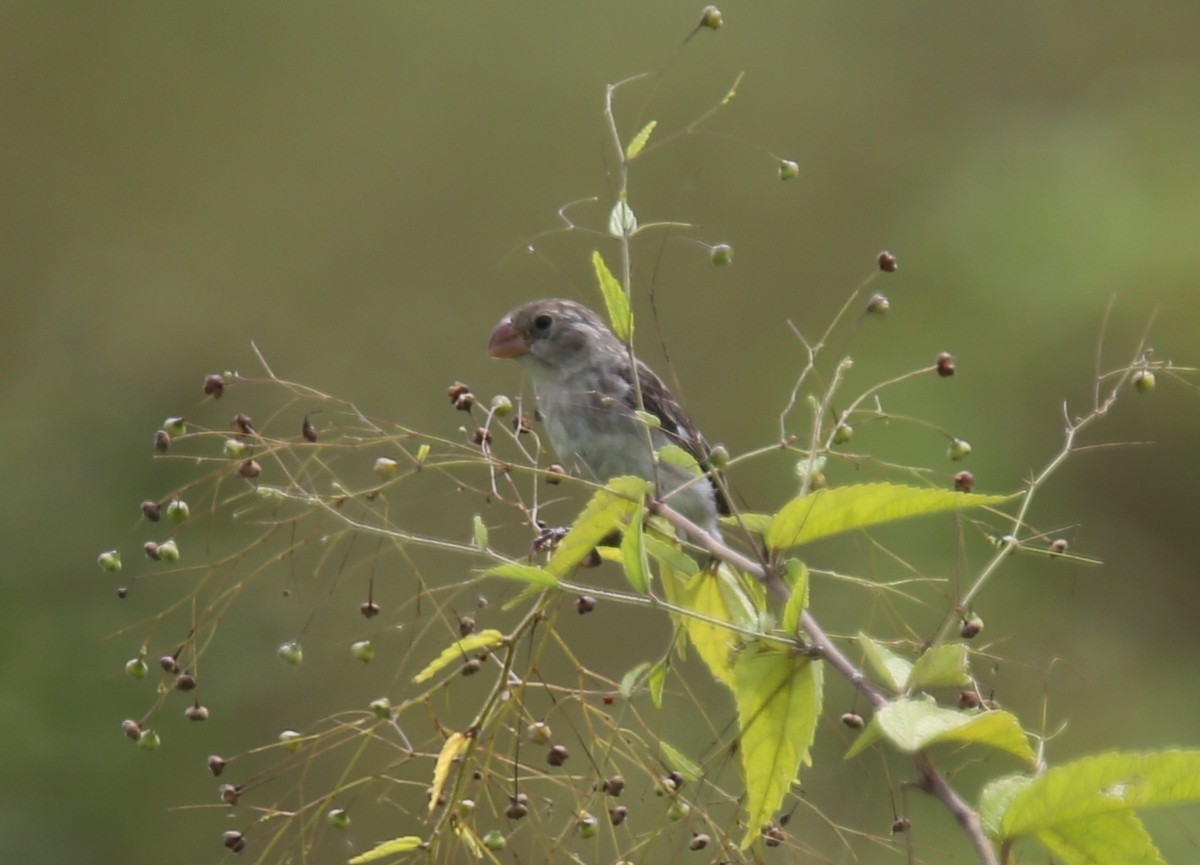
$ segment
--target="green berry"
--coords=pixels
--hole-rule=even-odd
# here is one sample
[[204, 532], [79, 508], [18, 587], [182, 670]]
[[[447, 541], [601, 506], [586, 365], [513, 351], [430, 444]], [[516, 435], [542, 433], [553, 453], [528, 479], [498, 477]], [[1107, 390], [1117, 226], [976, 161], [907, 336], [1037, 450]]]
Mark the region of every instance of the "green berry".
[[163, 428], [173, 437], [180, 436], [186, 434], [187, 430], [185, 419], [181, 417], [168, 417], [163, 424]]
[[190, 510], [188, 505], [185, 501], [176, 499], [169, 504], [167, 509], [167, 513], [170, 519], [177, 523], [181, 523], [188, 519], [190, 515]]
[[712, 247], [710, 251], [710, 257], [712, 262], [715, 266], [722, 267], [729, 265], [732, 262], [733, 248], [728, 244], [721, 243]]
[[503, 851], [507, 845], [506, 837], [497, 829], [491, 829], [483, 836], [482, 841], [483, 845], [489, 850], [495, 852]]
[[120, 572], [122, 566], [121, 559], [119, 552], [115, 550], [110, 550], [101, 553], [98, 557], [97, 563], [104, 571], [114, 573]]
[[289, 641], [280, 645], [277, 650], [278, 656], [287, 663], [293, 666], [299, 666], [303, 660], [303, 651], [299, 641]]
[[853, 436], [853, 427], [847, 424], [839, 423], [835, 429], [833, 437], [834, 444], [844, 444], [850, 441]]
[[375, 461], [374, 470], [382, 479], [387, 480], [395, 475], [398, 467], [397, 461], [387, 457], [380, 457]]
[[352, 644], [351, 649], [353, 657], [365, 663], [369, 663], [374, 658], [374, 650], [373, 643], [369, 640], [361, 640]]
[[385, 697], [374, 700], [369, 704], [369, 708], [376, 717], [382, 720], [387, 720], [391, 718], [392, 712], [392, 705], [389, 699]]
[[248, 449], [248, 445], [242, 441], [235, 438], [230, 438], [225, 440], [223, 447], [223, 452], [226, 457], [233, 459], [239, 459], [243, 457]]
[[953, 461], [961, 461], [971, 453], [971, 445], [967, 441], [955, 438], [952, 442], [948, 452], [949, 458]]
[[138, 657], [129, 660], [125, 665], [124, 669], [126, 674], [135, 679], [142, 679], [148, 674], [148, 666], [142, 657]]
[[503, 417], [509, 415], [513, 409], [513, 404], [510, 398], [505, 395], [495, 395], [491, 401], [491, 411], [498, 416]]
[[580, 813], [578, 824], [578, 831], [581, 838], [586, 840], [595, 837], [598, 831], [598, 820], [592, 815], [585, 811]]
[[1140, 370], [1132, 376], [1132, 382], [1136, 390], [1140, 393], [1148, 393], [1154, 390], [1156, 383], [1155, 374], [1149, 370]]
[[151, 729], [146, 729], [141, 731], [137, 741], [140, 748], [149, 751], [153, 751], [158, 750], [161, 745], [161, 740], [157, 732]]
[[293, 730], [284, 730], [278, 735], [278, 740], [286, 750], [293, 752], [300, 750], [302, 743], [303, 736], [300, 732]]
[[335, 829], [342, 830], [349, 828], [350, 824], [350, 818], [348, 812], [344, 809], [340, 808], [330, 809], [327, 815], [328, 824]]
[[779, 175], [780, 180], [786, 180], [791, 179], [797, 176], [799, 172], [799, 167], [796, 162], [789, 160], [781, 160], [778, 167]]
[[161, 560], [169, 562], [175, 562], [179, 560], [180, 556], [180, 552], [177, 544], [175, 540], [171, 539], [160, 543], [157, 547], [158, 556]]
[[667, 818], [676, 822], [685, 818], [690, 814], [691, 806], [686, 802], [677, 798], [672, 800], [667, 812]]

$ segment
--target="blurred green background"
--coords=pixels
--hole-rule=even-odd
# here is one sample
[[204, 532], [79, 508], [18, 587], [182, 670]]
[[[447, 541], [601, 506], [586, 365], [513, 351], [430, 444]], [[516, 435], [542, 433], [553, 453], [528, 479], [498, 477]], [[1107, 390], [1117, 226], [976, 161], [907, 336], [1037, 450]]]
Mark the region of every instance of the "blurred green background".
[[[3, 733], [0, 856], [5, 861], [209, 863], [223, 858], [212, 818], [167, 809], [215, 798], [202, 754], [246, 746], [235, 698], [264, 696], [248, 676], [190, 744], [148, 756], [121, 737], [119, 720], [144, 708], [144, 697], [119, 672], [136, 641], [104, 639], [150, 609], [123, 605], [93, 564], [96, 554], [128, 536], [140, 501], [164, 491], [163, 467], [151, 461], [151, 436], [163, 417], [195, 407], [203, 374], [230, 368], [257, 373], [254, 340], [279, 374], [352, 400], [368, 412], [450, 436], [462, 419], [447, 410], [444, 387], [461, 378], [485, 394], [522, 387], [514, 365], [488, 363], [483, 348], [490, 326], [511, 305], [551, 293], [596, 300], [586, 257], [597, 241], [581, 234], [543, 236], [562, 204], [613, 190], [601, 112], [605, 84], [666, 66], [666, 75], [624, 90], [618, 104], [625, 134], [656, 118], [660, 136], [702, 114], [745, 72], [738, 97], [705, 127], [724, 137], [688, 137], [637, 162], [631, 196], [641, 221], [676, 218], [698, 225], [688, 236], [734, 245], [734, 264], [719, 270], [682, 234], [639, 242], [638, 312], [653, 281], [666, 347], [700, 426], [736, 453], [769, 442], [803, 356], [785, 318], [814, 338], [886, 247], [899, 255], [901, 271], [875, 283], [891, 297], [891, 315], [862, 322], [850, 346], [857, 388], [954, 351], [961, 374], [949, 381], [919, 380], [884, 398], [889, 411], [927, 418], [974, 444], [969, 464], [983, 491], [1014, 490], [1059, 447], [1064, 407], [1086, 408], [1104, 308], [1116, 296], [1101, 367], [1125, 364], [1152, 314], [1155, 357], [1200, 364], [1200, 52], [1200, 3], [1007, 2], [1002, 4], [726, 2], [724, 28], [684, 42], [702, 3], [0, 3], [0, 183], [4, 229], [0, 236], [2, 437], [6, 458], [4, 605], [0, 606], [0, 729]], [[1127, 396], [1092, 442], [1151, 442], [1079, 455], [1046, 490], [1032, 517], [1106, 563], [1100, 570], [1020, 559], [993, 584], [979, 606], [991, 635], [1010, 635], [995, 651], [1018, 662], [992, 676], [1000, 699], [1034, 722], [1047, 692], [1049, 725], [1071, 724], [1047, 751], [1052, 761], [1106, 748], [1200, 746], [1197, 609], [1200, 402], [1195, 388], [1162, 379], [1153, 397]], [[762, 461], [734, 478], [750, 506], [765, 509], [794, 491], [787, 464]], [[1150, 821], [1169, 861], [1195, 861], [1200, 842], [1186, 817], [1153, 817]], [[952, 473], [941, 437], [905, 429], [904, 458]], [[807, 784], [818, 791], [847, 771], [826, 728], [827, 768]], [[310, 692], [313, 715], [339, 702], [336, 684]], [[862, 432], [861, 449], [890, 448], [891, 426]], [[780, 184], [774, 156], [797, 160], [801, 176]], [[607, 206], [579, 206], [575, 218], [602, 227]], [[651, 326], [643, 326], [643, 353], [661, 362]], [[950, 569], [954, 542], [940, 524], [937, 537]], [[838, 628], [856, 627], [853, 610], [828, 614]], [[925, 827], [950, 822], [925, 806]], [[886, 833], [885, 812], [868, 827]]]

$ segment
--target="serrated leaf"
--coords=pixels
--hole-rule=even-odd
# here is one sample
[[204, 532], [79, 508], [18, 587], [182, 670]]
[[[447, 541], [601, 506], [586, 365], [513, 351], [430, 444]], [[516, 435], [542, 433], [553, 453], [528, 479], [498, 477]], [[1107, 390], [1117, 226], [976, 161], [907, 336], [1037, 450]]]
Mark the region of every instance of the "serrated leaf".
[[[750, 599], [741, 588], [732, 572], [724, 563], [715, 570], [697, 570], [693, 576], [685, 579], [665, 562], [660, 562], [663, 588], [668, 600], [675, 605], [694, 611], [710, 619], [751, 627], [758, 617]], [[741, 640], [736, 633], [719, 625], [682, 614], [676, 616], [689, 641], [715, 678], [729, 687], [733, 686], [733, 650]]]
[[1141, 821], [1133, 812], [1126, 811], [1100, 815], [1036, 833], [1036, 837], [1053, 855], [1055, 863], [1066, 865], [1167, 865]]
[[781, 624], [782, 630], [789, 635], [797, 633], [802, 613], [808, 604], [809, 578], [808, 569], [804, 563], [796, 559], [789, 559], [785, 564], [785, 580], [790, 589], [790, 593], [784, 609]]
[[348, 860], [348, 865], [365, 865], [389, 857], [417, 850], [424, 841], [418, 836], [403, 836], [383, 842], [370, 850]]
[[630, 142], [626, 150], [626, 162], [631, 161], [639, 155], [646, 145], [657, 124], [657, 120], [651, 120], [642, 127]]
[[739, 727], [740, 754], [746, 793], [747, 831], [740, 845], [743, 850], [759, 837], [763, 826], [771, 821], [798, 775], [802, 763], [808, 763], [822, 700], [822, 664], [797, 653], [766, 644], [756, 644], [743, 651], [736, 662], [734, 687]]
[[651, 698], [652, 702], [656, 709], [662, 710], [663, 700], [663, 694], [665, 685], [667, 670], [667, 665], [664, 661], [660, 661], [652, 667], [647, 677], [647, 685]]
[[1010, 803], [1001, 822], [1001, 839], [1058, 829], [1064, 825], [1106, 814], [1152, 806], [1200, 801], [1200, 751], [1177, 751], [1155, 753], [1125, 753], [1113, 752], [1084, 758], [1069, 764], [1052, 768], [1033, 780]]
[[638, 225], [637, 220], [632, 209], [626, 201], [622, 199], [615, 203], [609, 216], [608, 227], [609, 234], [617, 238], [631, 236], [636, 233]]
[[620, 284], [608, 268], [599, 251], [592, 251], [592, 263], [614, 335], [627, 345], [633, 334], [632, 314], [628, 297]]
[[484, 572], [484, 576], [491, 576], [520, 581], [536, 586], [553, 587], [559, 585], [559, 578], [545, 569], [537, 566], [516, 562], [508, 562], [488, 569]]
[[446, 740], [438, 755], [435, 765], [429, 799], [428, 808], [431, 813], [437, 808], [454, 762], [465, 750], [470, 740], [465, 734], [454, 732]]
[[413, 678], [414, 683], [421, 683], [428, 680], [450, 664], [462, 661], [474, 653], [489, 650], [503, 644], [505, 636], [497, 629], [487, 629], [456, 641], [446, 648], [432, 661]]
[[747, 530], [760, 535], [765, 535], [769, 528], [774, 518], [772, 514], [758, 513], [740, 513], [736, 515], [724, 516], [719, 521], [724, 525], [734, 527], [743, 527]]
[[653, 484], [642, 478], [631, 476], [621, 476], [610, 479], [604, 488], [596, 491], [561, 541], [544, 569], [557, 579], [565, 578], [588, 556], [601, 540], [630, 519], [634, 511], [640, 509], [645, 496], [653, 492]]
[[922, 688], [952, 686], [964, 686], [970, 683], [968, 647], [962, 643], [952, 643], [936, 646], [926, 651], [917, 659], [905, 682], [904, 689], [909, 691]]
[[771, 521], [763, 539], [771, 550], [783, 550], [846, 531], [859, 529], [901, 519], [967, 508], [1001, 504], [1019, 495], [984, 495], [885, 483], [870, 483], [815, 490], [809, 495], [793, 499], [783, 506]]
[[905, 685], [911, 674], [913, 667], [911, 662], [860, 632], [857, 638], [864, 651], [864, 656], [868, 665], [881, 683], [894, 692], [898, 693], [904, 690]]
[[699, 567], [694, 559], [685, 552], [673, 541], [668, 542], [649, 534], [644, 534], [644, 541], [647, 553], [657, 561], [670, 567], [681, 577], [689, 578], [699, 572]]
[[694, 476], [699, 477], [703, 472], [695, 457], [681, 446], [674, 444], [668, 444], [659, 449], [658, 456], [660, 463], [685, 469]]
[[648, 672], [652, 666], [650, 662], [644, 661], [627, 671], [622, 678], [619, 684], [619, 692], [624, 699], [631, 699], [640, 683], [645, 679]]
[[677, 771], [686, 779], [693, 782], [698, 781], [703, 774], [702, 768], [682, 752], [671, 745], [667, 741], [660, 739], [659, 743], [664, 764], [672, 770]]
[[644, 511], [644, 499], [638, 506], [625, 530], [621, 541], [620, 550], [624, 573], [632, 588], [640, 594], [646, 594], [649, 586], [649, 572], [643, 527]]
[[485, 550], [488, 546], [489, 535], [487, 527], [481, 516], [477, 514], [473, 518], [473, 543], [476, 549]]
[[997, 779], [987, 784], [981, 792], [980, 797], [979, 813], [982, 827], [988, 836], [994, 838], [1000, 838], [1002, 819], [1013, 798], [1035, 779], [1026, 775], [1009, 775]]
[[998, 710], [979, 713], [970, 713], [938, 706], [932, 699], [902, 699], [888, 703], [876, 713], [867, 727], [847, 752], [847, 758], [857, 755], [881, 736], [903, 753], [913, 753], [941, 743], [979, 744], [1005, 751], [1032, 765], [1036, 762], [1036, 757], [1017, 718], [1010, 713]]

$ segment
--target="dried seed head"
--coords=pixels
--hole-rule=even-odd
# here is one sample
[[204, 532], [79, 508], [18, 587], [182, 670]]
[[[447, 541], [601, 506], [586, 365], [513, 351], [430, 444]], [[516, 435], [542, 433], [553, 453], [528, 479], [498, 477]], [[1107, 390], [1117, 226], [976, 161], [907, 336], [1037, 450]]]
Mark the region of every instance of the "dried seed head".
[[596, 604], [596, 599], [589, 595], [582, 595], [576, 599], [575, 607], [578, 613], [582, 615], [592, 612], [595, 608]]
[[521, 414], [513, 419], [513, 423], [514, 431], [519, 435], [531, 432], [531, 422], [529, 416], [525, 414]]
[[473, 633], [476, 628], [476, 621], [472, 616], [463, 616], [459, 617], [458, 626], [461, 637], [465, 637]]
[[179, 672], [179, 667], [176, 657], [172, 655], [165, 655], [159, 658], [160, 667], [166, 672], [170, 674], [175, 674]]
[[232, 420], [232, 426], [235, 435], [239, 438], [253, 434], [254, 430], [252, 418], [242, 413], [236, 413]]
[[127, 738], [136, 741], [140, 738], [141, 732], [141, 727], [139, 723], [131, 719], [127, 719], [122, 722], [122, 729]]
[[563, 476], [567, 473], [562, 465], [555, 463], [547, 467], [547, 474], [545, 480], [547, 484], [554, 485], [560, 484]]
[[969, 690], [962, 690], [959, 695], [957, 704], [960, 709], [975, 709], [980, 707], [982, 702], [980, 697], [975, 691]]
[[372, 601], [365, 601], [360, 606], [360, 613], [366, 618], [372, 618], [380, 613], [380, 605]]
[[169, 449], [171, 442], [171, 438], [167, 431], [160, 429], [155, 433], [154, 442], [154, 447], [157, 452], [164, 453]]
[[560, 744], [552, 747], [547, 754], [547, 761], [549, 765], [556, 767], [562, 766], [567, 760], [569, 756], [568, 748]]
[[477, 658], [470, 658], [464, 662], [461, 668], [461, 674], [464, 676], [471, 676], [478, 672], [482, 666], [482, 662]]
[[192, 721], [204, 721], [208, 719], [209, 715], [209, 710], [204, 706], [197, 703], [189, 707], [185, 711], [185, 717]]
[[719, 9], [714, 5], [708, 5], [702, 11], [701, 21], [699, 26], [702, 27], [715, 30], [720, 28], [723, 24], [723, 16]]
[[973, 474], [969, 471], [964, 470], [954, 474], [954, 487], [955, 491], [964, 492], [971, 492], [973, 488], [975, 480]]
[[472, 440], [475, 445], [483, 447], [490, 446], [492, 439], [492, 435], [489, 429], [481, 427], [476, 429], [473, 435]]
[[218, 374], [210, 374], [204, 379], [203, 390], [205, 394], [211, 396], [215, 399], [219, 399], [223, 394], [225, 390], [226, 384], [224, 377]]
[[475, 398], [468, 385], [461, 382], [455, 382], [447, 391], [448, 396], [454, 408], [464, 411], [470, 411], [475, 401]]
[[881, 251], [877, 259], [880, 270], [884, 272], [895, 272], [898, 268], [898, 263], [895, 255], [887, 251]]
[[302, 422], [301, 434], [304, 439], [311, 443], [315, 443], [318, 439], [318, 435], [314, 425], [313, 425], [308, 416], [305, 416]]
[[890, 302], [884, 294], [880, 293], [875, 293], [870, 299], [867, 306], [867, 311], [872, 314], [881, 315], [886, 314], [890, 309]]
[[855, 712], [847, 712], [841, 715], [841, 722], [847, 727], [851, 729], [862, 729], [864, 726], [864, 720], [861, 715]]
[[625, 787], [625, 781], [621, 775], [617, 774], [611, 776], [603, 781], [601, 787], [602, 791], [608, 795], [615, 797], [620, 796]]
[[960, 635], [965, 639], [972, 639], [978, 635], [982, 630], [984, 625], [983, 620], [976, 614], [972, 613], [964, 619], [960, 632]]
[[197, 685], [195, 677], [189, 672], [182, 672], [174, 679], [173, 687], [177, 690], [187, 692], [194, 690]]
[[766, 847], [779, 847], [785, 838], [784, 831], [780, 825], [771, 824], [763, 829], [763, 842]]
[[148, 500], [141, 503], [141, 510], [145, 518], [152, 522], [158, 522], [161, 518], [161, 506], [156, 502]]
[[908, 832], [911, 827], [911, 822], [909, 818], [905, 817], [896, 817], [891, 828], [892, 834], [899, 834]]
[[1050, 552], [1050, 557], [1052, 558], [1065, 553], [1069, 546], [1068, 541], [1064, 538], [1057, 538], [1050, 543], [1048, 548]]
[[694, 851], [702, 850], [707, 847], [711, 839], [707, 834], [701, 833], [694, 833], [689, 843], [689, 850]]
[[624, 822], [628, 813], [628, 808], [622, 804], [609, 809], [608, 810], [610, 822], [613, 826], [617, 826]]
[[227, 848], [236, 853], [240, 853], [245, 847], [246, 843], [243, 835], [240, 831], [230, 830], [223, 833], [223, 845]]
[[508, 818], [512, 820], [518, 820], [524, 817], [528, 814], [528, 807], [522, 802], [514, 798], [506, 809], [505, 813]]
[[210, 755], [207, 759], [207, 764], [208, 768], [214, 777], [220, 776], [223, 772], [226, 765], [226, 760], [222, 757], [218, 755]]
[[944, 377], [950, 377], [954, 375], [956, 371], [955, 361], [952, 355], [947, 352], [942, 352], [937, 356], [936, 363], [936, 370], [939, 376]]
[[259, 477], [262, 472], [262, 467], [255, 459], [247, 459], [239, 464], [238, 473], [243, 478], [251, 479]]

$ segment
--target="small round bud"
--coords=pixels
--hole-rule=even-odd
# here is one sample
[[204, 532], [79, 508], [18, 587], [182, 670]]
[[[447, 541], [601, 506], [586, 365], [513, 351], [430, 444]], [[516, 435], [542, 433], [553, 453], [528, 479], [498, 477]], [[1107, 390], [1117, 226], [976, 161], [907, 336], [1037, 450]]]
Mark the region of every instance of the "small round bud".
[[611, 776], [603, 781], [601, 788], [604, 793], [613, 797], [619, 797], [625, 787], [625, 781], [621, 775], [617, 774]]
[[668, 819], [675, 822], [687, 818], [691, 810], [691, 805], [679, 798], [674, 798], [668, 807], [666, 815]]
[[853, 437], [853, 427], [845, 423], [839, 423], [835, 428], [833, 436], [833, 444], [844, 444], [850, 441]]
[[764, 846], [769, 847], [777, 847], [781, 845], [785, 838], [785, 833], [781, 826], [773, 824], [764, 828], [762, 833]]
[[352, 644], [351, 651], [353, 657], [362, 662], [368, 663], [373, 659], [375, 650], [373, 644], [370, 640], [361, 640]]
[[481, 840], [485, 848], [494, 852], [499, 852], [505, 850], [507, 845], [506, 837], [497, 829], [493, 828], [483, 835]]
[[901, 834], [909, 831], [911, 827], [911, 822], [909, 818], [905, 817], [896, 817], [891, 828], [892, 834]]
[[207, 757], [207, 766], [214, 777], [220, 776], [224, 770], [227, 761], [222, 757], [214, 754]]
[[167, 452], [171, 444], [171, 436], [164, 430], [159, 429], [155, 434], [154, 441], [154, 448], [159, 453], [163, 453]]
[[122, 586], [117, 588], [117, 595], [119, 599], [123, 599], [127, 597], [128, 591], [128, 587]]
[[972, 639], [978, 635], [982, 630], [984, 624], [982, 619], [976, 613], [970, 613], [964, 620], [959, 634], [965, 639]]
[[955, 375], [956, 371], [956, 367], [953, 355], [947, 352], [941, 352], [936, 359], [936, 370], [938, 375], [945, 378]]
[[671, 791], [677, 791], [683, 787], [686, 780], [682, 774], [673, 770], [664, 778], [664, 782], [669, 783]]
[[589, 595], [582, 595], [576, 599], [575, 605], [577, 612], [581, 615], [587, 614], [593, 611], [596, 605], [596, 599]]
[[165, 655], [159, 658], [159, 665], [165, 672], [172, 675], [177, 674], [180, 670], [177, 659], [174, 655]]
[[278, 737], [278, 740], [285, 749], [292, 752], [299, 751], [303, 744], [302, 740], [303, 736], [300, 732], [288, 729], [281, 732]]
[[550, 743], [553, 737], [551, 727], [543, 721], [537, 721], [530, 724], [527, 728], [527, 735], [530, 741], [539, 745], [545, 745]]
[[785, 181], [793, 178], [797, 176], [799, 172], [799, 166], [795, 161], [789, 160], [781, 160], [778, 167], [779, 179]]
[[240, 786], [231, 784], [221, 784], [218, 789], [221, 801], [231, 806], [236, 806], [239, 802], [242, 789]]
[[149, 670], [148, 666], [143, 658], [139, 657], [128, 660], [124, 667], [125, 673], [132, 678], [137, 679], [142, 679], [147, 675]]
[[374, 700], [369, 704], [369, 708], [375, 716], [383, 720], [387, 720], [391, 718], [392, 712], [392, 705], [389, 699], [385, 697]]
[[459, 618], [458, 623], [459, 632], [461, 637], [466, 637], [473, 633], [476, 628], [476, 622], [473, 617], [464, 615]]
[[183, 672], [178, 675], [174, 681], [173, 686], [176, 690], [187, 692], [194, 690], [198, 686], [195, 678], [190, 672]]
[[627, 817], [628, 809], [625, 805], [619, 805], [612, 808], [608, 809], [609, 817], [611, 825], [616, 826], [621, 825]]
[[163, 428], [172, 438], [186, 434], [187, 430], [185, 419], [181, 417], [170, 417], [163, 421]]
[[1149, 370], [1138, 370], [1132, 377], [1132, 383], [1136, 391], [1140, 393], [1148, 393], [1154, 390], [1156, 383], [1155, 374]]
[[127, 719], [122, 722], [122, 729], [125, 735], [132, 740], [137, 741], [140, 737], [142, 731], [139, 723], [131, 719]]
[[703, 9], [700, 24], [699, 26], [706, 28], [715, 30], [720, 28], [723, 24], [723, 16], [719, 9], [714, 5], [708, 5]]
[[387, 480], [391, 478], [395, 475], [398, 468], [398, 464], [396, 460], [386, 457], [378, 457], [374, 464], [374, 470], [383, 480]]
[[715, 266], [722, 267], [729, 265], [732, 261], [733, 249], [729, 244], [715, 244], [710, 250], [710, 259]]
[[327, 819], [330, 826], [335, 829], [342, 830], [349, 828], [350, 824], [350, 817], [347, 811], [341, 808], [336, 808], [330, 810], [327, 814]]
[[158, 561], [162, 558], [159, 552], [159, 546], [157, 542], [147, 541], [143, 546], [143, 550], [148, 558], [154, 561]]
[[509, 397], [501, 394], [493, 397], [490, 403], [490, 407], [493, 414], [502, 417], [509, 415], [513, 410], [513, 403]]
[[689, 843], [689, 850], [693, 851], [697, 851], [705, 849], [711, 841], [710, 837], [706, 834], [702, 833], [694, 833]]
[[962, 492], [971, 492], [973, 488], [975, 480], [973, 475], [970, 471], [963, 470], [955, 474], [953, 478], [955, 491]]
[[179, 560], [180, 556], [180, 552], [176, 540], [170, 539], [161, 543], [157, 547], [158, 557], [162, 560], [168, 562], [175, 562]]
[[188, 519], [190, 515], [190, 509], [188, 505], [185, 501], [176, 499], [169, 504], [167, 510], [168, 517], [173, 521], [177, 523], [181, 523]]
[[569, 753], [567, 748], [560, 744], [552, 747], [547, 754], [547, 761], [549, 765], [556, 767], [562, 766], [566, 762], [569, 757]]
[[121, 571], [122, 566], [120, 554], [117, 550], [110, 550], [101, 553], [98, 557], [97, 562], [98, 566], [104, 571], [112, 573], [117, 573]]
[[587, 840], [595, 837], [598, 831], [598, 821], [594, 816], [585, 811], [580, 813], [577, 825], [578, 832], [581, 838]]
[[252, 418], [242, 413], [236, 413], [232, 420], [232, 428], [236, 437], [241, 438], [253, 434], [254, 431]]
[[247, 444], [235, 438], [230, 438], [225, 440], [223, 447], [223, 452], [225, 456], [231, 459], [240, 459], [244, 457], [249, 448]]
[[315, 427], [307, 415], [302, 420], [301, 434], [303, 439], [310, 443], [315, 443], [318, 439], [318, 435]]
[[360, 614], [369, 619], [379, 614], [380, 610], [381, 610], [380, 605], [372, 601], [365, 601], [360, 606]]
[[286, 641], [277, 648], [277, 654], [280, 659], [293, 666], [299, 666], [303, 660], [303, 652], [301, 644], [297, 641]]
[[709, 465], [714, 469], [720, 470], [725, 468], [728, 464], [730, 457], [728, 449], [722, 444], [714, 445], [709, 451], [708, 456]]
[[878, 265], [881, 271], [886, 272], [895, 272], [898, 268], [898, 263], [895, 255], [887, 251], [881, 251], [877, 258]]
[[475, 401], [475, 397], [470, 390], [469, 386], [461, 382], [454, 382], [456, 383], [446, 390], [452, 404], [456, 409], [464, 411], [470, 411]]
[[878, 315], [885, 315], [890, 309], [890, 302], [884, 294], [880, 293], [875, 293], [870, 299], [867, 306], [867, 312]]
[[155, 751], [159, 749], [161, 745], [161, 740], [158, 733], [150, 728], [142, 731], [137, 740], [139, 748], [149, 751]]
[[953, 461], [961, 461], [971, 453], [971, 445], [965, 440], [954, 438], [948, 451], [949, 458]]
[[242, 477], [248, 479], [253, 479], [259, 477], [262, 472], [262, 467], [255, 459], [246, 459], [238, 466], [238, 474]]
[[847, 728], [856, 730], [864, 727], [864, 720], [861, 715], [855, 712], [847, 712], [842, 714], [840, 720]]
[[195, 721], [204, 721], [208, 719], [209, 715], [209, 710], [204, 706], [199, 704], [195, 704], [185, 709], [185, 716], [188, 720]]
[[1050, 553], [1050, 557], [1053, 558], [1066, 552], [1069, 546], [1068, 541], [1064, 538], [1057, 538], [1050, 543], [1048, 547]]
[[547, 474], [545, 478], [546, 483], [550, 485], [557, 485], [561, 483], [562, 477], [566, 475], [566, 471], [562, 465], [555, 463], [547, 467]]
[[492, 439], [492, 435], [489, 429], [481, 427], [476, 429], [472, 436], [472, 440], [475, 445], [482, 447], [490, 446]]
[[203, 389], [204, 393], [218, 400], [223, 394], [225, 390], [226, 384], [224, 377], [218, 374], [210, 374], [204, 379]]
[[528, 808], [526, 804], [514, 798], [506, 809], [505, 813], [508, 818], [512, 820], [518, 820], [526, 816], [528, 812]]
[[482, 666], [482, 661], [478, 658], [469, 658], [462, 664], [461, 673], [464, 677], [471, 676], [479, 672]]
[[141, 510], [144, 517], [151, 522], [158, 522], [161, 517], [161, 508], [159, 503], [148, 500], [141, 503]]
[[242, 852], [246, 846], [246, 842], [242, 833], [235, 830], [230, 830], [223, 833], [223, 845], [227, 848], [236, 853]]

